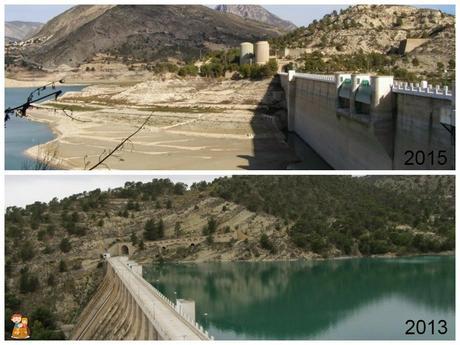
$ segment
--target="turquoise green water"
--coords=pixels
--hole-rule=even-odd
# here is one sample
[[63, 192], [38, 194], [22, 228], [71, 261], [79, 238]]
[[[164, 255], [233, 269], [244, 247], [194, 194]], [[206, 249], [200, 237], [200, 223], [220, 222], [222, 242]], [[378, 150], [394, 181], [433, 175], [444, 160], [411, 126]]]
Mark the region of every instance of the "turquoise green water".
[[[174, 302], [176, 297], [196, 300], [196, 320], [201, 324], [217, 339], [367, 339], [371, 340], [388, 339], [455, 339], [455, 272], [454, 257], [412, 257], [414, 258], [329, 260], [317, 262], [223, 263], [171, 264], [144, 267], [144, 277]], [[405, 335], [407, 319], [431, 321], [446, 320], [448, 330], [446, 334]]]

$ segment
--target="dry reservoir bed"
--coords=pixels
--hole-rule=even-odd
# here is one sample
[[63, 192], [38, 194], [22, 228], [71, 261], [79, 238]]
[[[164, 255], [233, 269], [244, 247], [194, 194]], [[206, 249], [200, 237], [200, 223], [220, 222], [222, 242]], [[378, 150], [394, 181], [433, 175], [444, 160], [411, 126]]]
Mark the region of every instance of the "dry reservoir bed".
[[48, 123], [57, 135], [56, 139], [46, 144], [30, 148], [26, 154], [39, 159], [52, 159], [52, 164], [63, 169], [87, 169], [95, 164], [125, 138], [136, 130], [148, 116], [152, 116], [142, 131], [135, 136], [98, 168], [109, 169], [283, 169], [290, 163], [297, 161], [297, 157], [285, 142], [279, 124], [283, 103], [282, 92], [270, 81], [211, 81], [199, 78], [186, 80], [182, 79], [154, 80], [140, 83], [130, 87], [111, 85], [90, 86], [81, 92], [68, 93], [58, 100], [44, 103], [29, 113], [33, 120]]

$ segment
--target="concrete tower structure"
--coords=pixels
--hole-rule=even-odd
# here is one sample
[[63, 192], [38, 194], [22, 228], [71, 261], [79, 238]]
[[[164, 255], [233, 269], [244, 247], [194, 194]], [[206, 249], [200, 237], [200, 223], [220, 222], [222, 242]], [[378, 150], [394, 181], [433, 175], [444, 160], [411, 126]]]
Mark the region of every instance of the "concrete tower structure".
[[195, 301], [183, 299], [177, 299], [176, 302], [177, 308], [184, 313], [189, 316], [192, 322], [195, 322], [196, 313], [195, 310]]
[[261, 65], [266, 64], [269, 60], [269, 43], [266, 41], [257, 41], [255, 45], [255, 63]]
[[246, 64], [250, 64], [252, 61], [254, 57], [254, 46], [252, 43], [248, 42], [244, 42], [240, 44], [240, 65]]

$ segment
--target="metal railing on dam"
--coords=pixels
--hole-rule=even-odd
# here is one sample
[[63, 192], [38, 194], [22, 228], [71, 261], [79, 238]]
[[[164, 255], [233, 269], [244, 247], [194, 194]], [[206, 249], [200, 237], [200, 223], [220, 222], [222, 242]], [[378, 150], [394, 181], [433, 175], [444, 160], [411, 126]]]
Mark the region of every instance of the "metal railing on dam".
[[93, 340], [121, 340], [127, 339], [150, 340], [154, 339], [167, 340], [210, 340], [214, 339], [198, 323], [194, 322], [194, 317], [186, 313], [180, 305], [176, 305], [150, 284], [142, 278], [142, 267], [126, 257], [107, 257], [107, 273], [98, 290], [81, 314], [78, 322], [73, 330], [72, 339]]
[[327, 82], [331, 83], [335, 83], [335, 76], [333, 75], [314, 74], [302, 73], [296, 73], [295, 76], [297, 78], [314, 80], [319, 81]]
[[288, 130], [294, 132], [302, 139], [333, 168], [349, 170], [403, 170], [414, 169], [427, 170], [431, 169], [444, 170], [455, 169], [455, 84], [450, 87], [431, 86], [426, 82], [415, 84], [395, 81], [393, 76], [338, 73], [328, 75], [299, 73], [292, 70], [285, 73], [279, 73], [280, 82], [285, 93]]
[[[394, 80], [390, 90], [395, 93], [401, 93], [415, 95], [419, 96], [439, 98], [454, 101], [454, 94], [452, 90], [449, 86], [431, 85], [424, 81], [420, 83], [413, 83]], [[299, 73], [296, 72], [291, 75], [301, 79], [306, 79], [331, 83], [336, 83], [336, 75], [332, 74], [321, 74]], [[342, 82], [347, 78], [351, 80], [351, 74], [338, 74], [338, 78], [343, 78], [339, 81]], [[290, 73], [282, 72], [278, 74], [284, 77], [288, 77]], [[370, 80], [370, 78], [366, 78], [366, 80]]]
[[429, 97], [449, 100], [453, 102], [454, 100], [454, 95], [447, 85], [441, 88], [439, 85], [434, 86], [430, 85], [425, 81], [423, 81], [420, 83], [412, 83], [395, 81], [392, 86], [392, 92], [397, 93], [406, 94], [425, 97]]

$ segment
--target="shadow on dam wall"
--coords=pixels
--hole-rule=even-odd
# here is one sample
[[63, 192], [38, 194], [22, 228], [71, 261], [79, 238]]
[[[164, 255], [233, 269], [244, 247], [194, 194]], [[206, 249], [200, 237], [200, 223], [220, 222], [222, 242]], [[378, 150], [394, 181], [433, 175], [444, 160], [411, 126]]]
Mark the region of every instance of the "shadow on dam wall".
[[333, 168], [320, 156], [301, 138], [296, 133], [287, 133], [287, 114], [284, 90], [281, 86], [279, 75], [275, 75], [268, 85], [265, 93], [255, 108], [253, 117], [250, 124], [254, 134], [252, 141], [253, 145], [253, 155], [239, 155], [238, 157], [246, 159], [249, 164], [238, 166], [239, 168], [253, 170], [283, 170], [287, 169], [292, 170], [328, 170]]
[[305, 141], [335, 169], [354, 170], [364, 170], [455, 169], [455, 88], [432, 86], [425, 81], [420, 84], [397, 83], [392, 76], [383, 76], [362, 74], [338, 73], [331, 75], [299, 73], [290, 70], [288, 73], [280, 73], [281, 85], [285, 92], [288, 124], [289, 131], [296, 134]]

